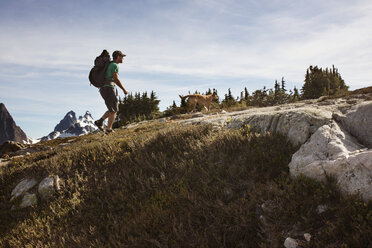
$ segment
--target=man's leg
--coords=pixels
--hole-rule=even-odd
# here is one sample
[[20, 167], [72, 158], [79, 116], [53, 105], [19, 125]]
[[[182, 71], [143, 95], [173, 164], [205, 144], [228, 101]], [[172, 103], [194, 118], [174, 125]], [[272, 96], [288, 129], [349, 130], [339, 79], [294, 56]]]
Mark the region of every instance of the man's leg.
[[112, 126], [116, 117], [117, 113], [118, 112], [109, 112], [108, 121], [107, 131], [108, 130], [112, 130]]
[[101, 116], [101, 120], [103, 120], [103, 121], [107, 118], [109, 117], [110, 113], [109, 111], [106, 111], [102, 117]]

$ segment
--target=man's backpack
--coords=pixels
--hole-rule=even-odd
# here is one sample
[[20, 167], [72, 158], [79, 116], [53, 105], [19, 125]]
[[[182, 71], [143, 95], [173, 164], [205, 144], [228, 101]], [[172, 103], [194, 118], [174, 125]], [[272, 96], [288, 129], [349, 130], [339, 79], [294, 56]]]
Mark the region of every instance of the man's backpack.
[[89, 80], [91, 84], [98, 88], [102, 87], [104, 84], [104, 78], [107, 68], [110, 63], [110, 55], [108, 51], [104, 49], [100, 56], [96, 57], [95, 61], [94, 62], [94, 66], [91, 70], [89, 74]]

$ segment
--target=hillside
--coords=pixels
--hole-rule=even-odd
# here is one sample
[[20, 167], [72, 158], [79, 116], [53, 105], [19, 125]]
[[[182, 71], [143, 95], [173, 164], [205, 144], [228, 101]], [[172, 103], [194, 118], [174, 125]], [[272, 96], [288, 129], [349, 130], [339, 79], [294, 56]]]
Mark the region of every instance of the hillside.
[[[327, 172], [320, 180], [314, 177], [292, 176], [289, 165], [293, 162], [294, 154], [314, 148], [312, 139], [328, 126], [333, 130], [343, 130], [334, 137], [329, 135], [327, 142], [345, 150], [330, 153], [320, 161], [335, 161], [342, 155], [344, 159], [363, 155], [371, 151], [363, 139], [363, 132], [358, 137], [353, 130], [345, 131], [350, 118], [357, 121], [358, 109], [371, 102], [370, 95], [351, 99], [331, 100], [323, 99], [287, 105], [222, 114], [202, 115], [187, 115], [131, 125], [105, 136], [100, 133], [41, 142], [28, 147], [29, 154], [16, 156], [0, 161], [0, 247], [205, 247], [283, 247], [284, 243], [296, 242], [299, 247], [369, 247], [372, 242], [372, 201], [368, 200], [368, 194], [351, 194], [343, 189], [338, 177]], [[40, 186], [48, 177], [55, 179], [49, 182], [55, 190], [48, 198], [41, 195]], [[14, 198], [14, 190], [25, 178], [30, 185], [26, 192]], [[23, 208], [19, 207], [25, 196], [34, 200], [32, 206]], [[309, 163], [312, 173], [317, 168], [314, 163]], [[321, 151], [313, 151], [319, 158]]]

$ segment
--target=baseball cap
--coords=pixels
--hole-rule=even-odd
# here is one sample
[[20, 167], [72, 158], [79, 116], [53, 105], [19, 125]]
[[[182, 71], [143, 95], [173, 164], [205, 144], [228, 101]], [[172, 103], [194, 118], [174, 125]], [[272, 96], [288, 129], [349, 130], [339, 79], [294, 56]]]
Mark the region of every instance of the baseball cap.
[[118, 50], [114, 51], [112, 55], [114, 59], [115, 58], [118, 56], [122, 56], [123, 57], [127, 56], [125, 54]]

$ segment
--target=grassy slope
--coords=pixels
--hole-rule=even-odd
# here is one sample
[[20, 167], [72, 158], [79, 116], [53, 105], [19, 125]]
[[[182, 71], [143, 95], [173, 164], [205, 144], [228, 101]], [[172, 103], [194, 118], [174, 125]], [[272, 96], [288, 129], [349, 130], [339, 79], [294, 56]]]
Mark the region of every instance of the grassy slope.
[[[295, 179], [289, 178], [287, 166], [295, 149], [288, 144], [283, 137], [273, 135], [257, 136], [241, 131], [214, 131], [210, 126], [193, 126], [185, 127], [168, 124], [150, 124], [135, 129], [118, 131], [114, 134], [102, 137], [99, 133], [80, 137], [62, 149], [28, 156], [0, 169], [0, 247], [44, 246], [51, 247], [267, 247], [281, 247], [285, 238], [289, 236], [303, 240], [303, 232], [313, 235], [310, 243], [303, 242], [303, 247], [368, 247], [372, 242], [372, 203], [363, 203], [355, 196], [345, 198], [340, 195], [331, 179], [326, 185], [301, 177]], [[41, 179], [48, 175], [59, 175], [63, 180], [62, 188], [55, 199], [48, 203], [41, 203], [36, 207], [10, 212], [9, 196], [12, 190], [21, 179], [32, 176]], [[316, 210], [320, 203], [329, 207], [325, 213], [318, 214]], [[54, 146], [65, 139], [41, 144]]]

